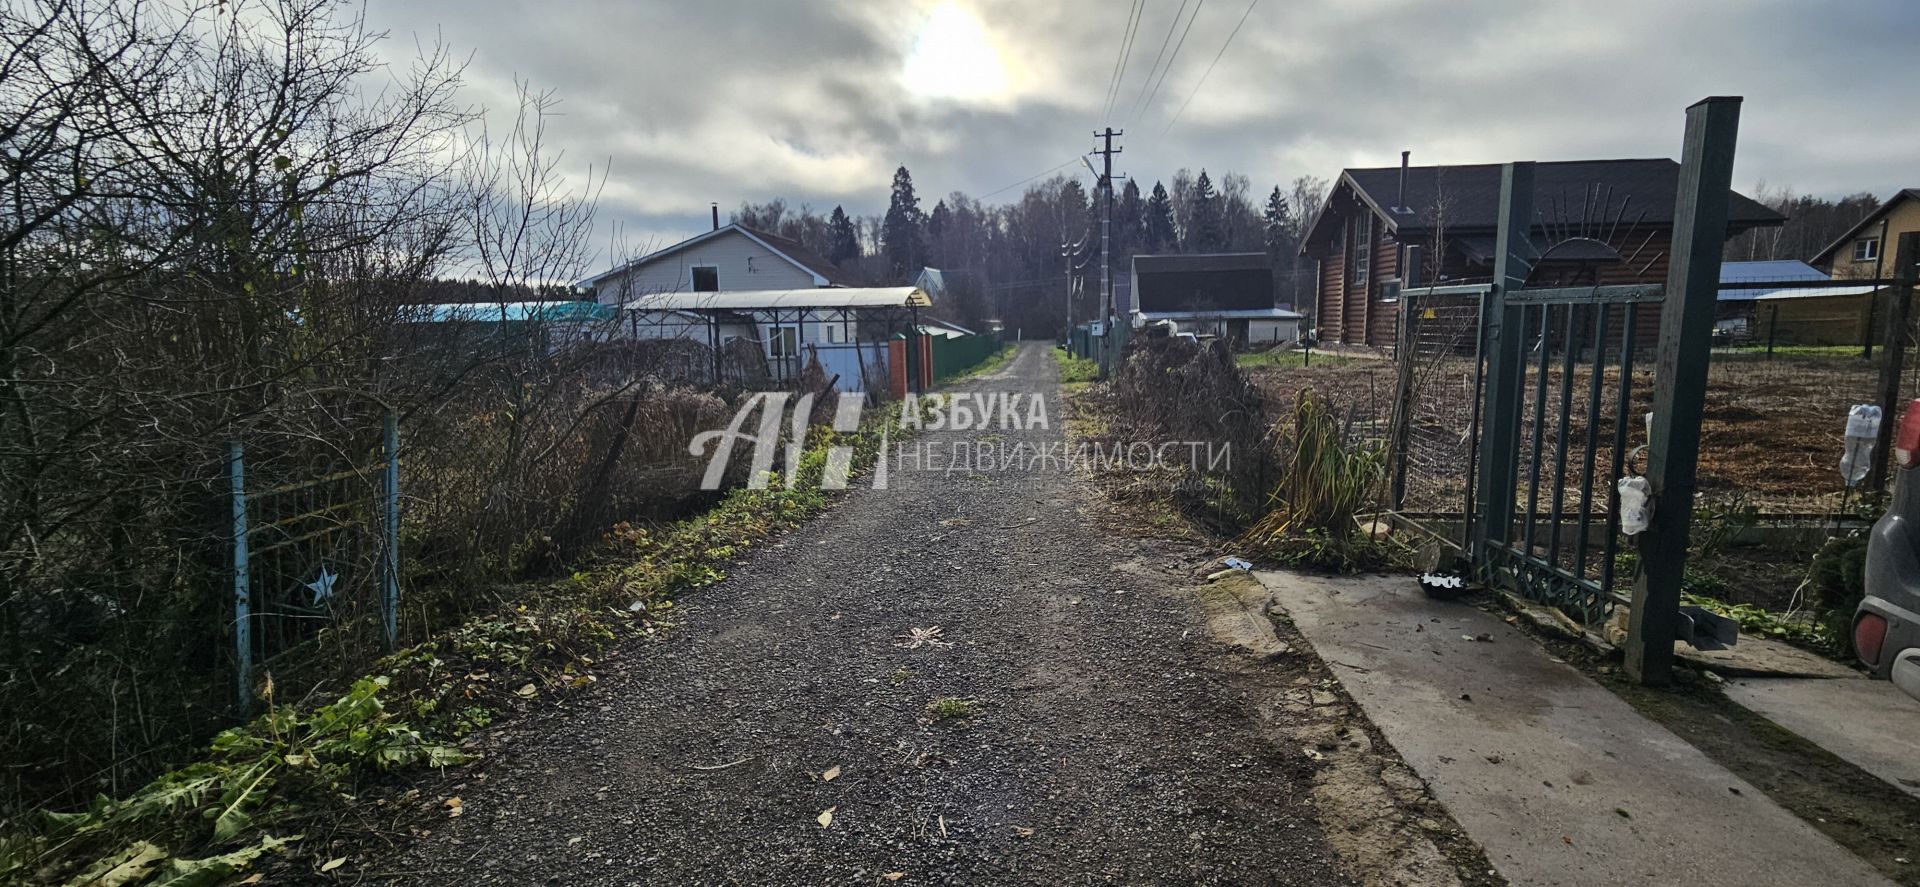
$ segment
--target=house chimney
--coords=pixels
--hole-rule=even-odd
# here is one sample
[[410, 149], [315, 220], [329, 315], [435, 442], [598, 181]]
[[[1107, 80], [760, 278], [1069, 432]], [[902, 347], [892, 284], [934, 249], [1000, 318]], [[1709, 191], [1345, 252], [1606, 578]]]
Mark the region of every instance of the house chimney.
[[[711, 206], [712, 224], [713, 230], [719, 230], [720, 226], [719, 213], [717, 202], [713, 202]], [[1404, 186], [1404, 171], [1403, 173], [1403, 188]]]
[[1398, 185], [1398, 193], [1394, 210], [1398, 212], [1409, 212], [1406, 201], [1406, 189], [1410, 152], [1404, 149], [1401, 153], [1401, 164]]

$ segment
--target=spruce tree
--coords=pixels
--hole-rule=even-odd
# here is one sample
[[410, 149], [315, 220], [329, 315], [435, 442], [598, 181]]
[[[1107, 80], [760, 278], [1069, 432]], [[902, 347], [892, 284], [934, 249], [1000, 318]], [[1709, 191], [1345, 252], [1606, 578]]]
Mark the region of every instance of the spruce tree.
[[1172, 251], [1176, 247], [1177, 235], [1171, 198], [1163, 184], [1156, 182], [1147, 201], [1143, 221], [1145, 248], [1152, 252], [1159, 253]]
[[1220, 196], [1215, 190], [1206, 171], [1202, 169], [1194, 185], [1191, 228], [1186, 233], [1186, 252], [1204, 253], [1221, 251], [1227, 242]]
[[837, 265], [859, 257], [861, 253], [857, 230], [853, 221], [846, 213], [841, 205], [833, 209], [829, 222], [830, 234], [828, 259]]

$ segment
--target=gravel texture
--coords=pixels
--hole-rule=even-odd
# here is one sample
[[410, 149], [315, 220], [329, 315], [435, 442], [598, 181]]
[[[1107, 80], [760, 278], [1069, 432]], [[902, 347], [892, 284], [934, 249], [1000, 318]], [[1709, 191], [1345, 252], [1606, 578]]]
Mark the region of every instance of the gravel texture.
[[[433, 786], [415, 837], [387, 859], [355, 861], [360, 879], [453, 884], [828, 884], [1344, 883], [1311, 806], [1313, 765], [1276, 733], [1250, 681], [1283, 682], [1297, 666], [1232, 651], [1210, 638], [1174, 559], [1194, 557], [1123, 537], [1081, 473], [1054, 465], [1027, 471], [942, 471], [909, 465], [891, 470], [888, 489], [858, 489], [823, 517], [740, 560], [726, 581], [684, 599], [676, 626], [655, 639], [628, 641], [598, 683], [496, 736], [484, 762]], [[907, 444], [1060, 442], [1065, 416], [1047, 346], [1028, 343], [1003, 371], [959, 385], [959, 390], [1045, 395], [1049, 430], [930, 431]], [[929, 704], [947, 698], [970, 701], [972, 713], [936, 720]], [[911, 646], [911, 630], [937, 628], [939, 642]], [[438, 798], [458, 794], [463, 815], [448, 818]]]

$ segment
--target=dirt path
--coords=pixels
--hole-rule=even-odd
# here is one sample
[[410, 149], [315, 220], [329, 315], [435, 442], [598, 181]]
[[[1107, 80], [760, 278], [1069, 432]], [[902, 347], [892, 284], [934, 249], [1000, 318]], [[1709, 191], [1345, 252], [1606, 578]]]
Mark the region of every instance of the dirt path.
[[[493, 742], [485, 764], [437, 789], [462, 796], [464, 816], [422, 823], [432, 833], [364, 872], [410, 883], [615, 884], [1134, 883], [1343, 884], [1310, 805], [1312, 764], [1262, 726], [1261, 695], [1246, 685], [1247, 669], [1260, 669], [1263, 682], [1284, 682], [1293, 664], [1260, 662], [1212, 641], [1180, 576], [1143, 563], [1139, 543], [1113, 537], [1080, 474], [1054, 469], [982, 473], [895, 469], [888, 490], [863, 489], [807, 527], [744, 559], [725, 582], [687, 598], [679, 625], [657, 640], [630, 642], [599, 684]], [[924, 434], [922, 444], [988, 439], [1000, 446], [1061, 440], [1057, 371], [1044, 346], [1028, 344], [1006, 369], [963, 388], [1046, 394], [1050, 430]], [[927, 705], [944, 696], [976, 701], [972, 716], [932, 721]], [[901, 647], [910, 629], [936, 626], [950, 646]]]

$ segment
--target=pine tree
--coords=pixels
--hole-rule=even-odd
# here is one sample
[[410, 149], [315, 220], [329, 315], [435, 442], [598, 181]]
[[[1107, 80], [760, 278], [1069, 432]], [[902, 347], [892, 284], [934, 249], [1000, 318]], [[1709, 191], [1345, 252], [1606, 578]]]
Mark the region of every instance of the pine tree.
[[858, 234], [855, 224], [842, 207], [837, 205], [832, 212], [829, 222], [830, 230], [830, 247], [828, 258], [837, 265], [859, 257], [861, 253]]
[[1176, 233], [1171, 198], [1163, 184], [1156, 182], [1147, 201], [1142, 225], [1145, 249], [1156, 253], [1172, 251], [1176, 244]]
[[897, 282], [909, 280], [925, 265], [925, 222], [907, 167], [900, 166], [894, 175], [890, 203], [882, 227], [882, 246], [887, 259], [892, 278]]
[[1206, 171], [1202, 169], [1194, 185], [1192, 199], [1193, 203], [1190, 229], [1186, 233], [1186, 251], [1199, 253], [1218, 252], [1225, 248], [1226, 238], [1221, 201]]

